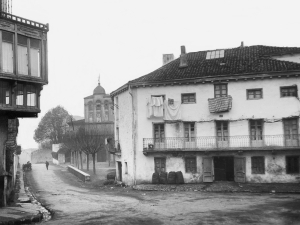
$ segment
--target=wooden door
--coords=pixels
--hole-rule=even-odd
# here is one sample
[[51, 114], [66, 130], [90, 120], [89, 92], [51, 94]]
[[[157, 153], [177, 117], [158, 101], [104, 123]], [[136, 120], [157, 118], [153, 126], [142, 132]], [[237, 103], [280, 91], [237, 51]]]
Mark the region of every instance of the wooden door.
[[203, 160], [203, 182], [213, 182], [214, 178], [213, 171], [213, 161], [212, 157], [204, 157]]
[[239, 182], [242, 183], [246, 182], [245, 163], [245, 157], [235, 157], [234, 160], [234, 170], [235, 182]]

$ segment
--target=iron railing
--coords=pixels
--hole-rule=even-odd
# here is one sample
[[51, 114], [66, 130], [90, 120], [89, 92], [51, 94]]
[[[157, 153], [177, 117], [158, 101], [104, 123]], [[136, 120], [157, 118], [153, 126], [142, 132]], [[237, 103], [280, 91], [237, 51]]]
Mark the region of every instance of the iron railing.
[[47, 23], [47, 25], [40, 23], [27, 19], [17, 16], [8, 13], [2, 12], [0, 12], [0, 18], [4, 18], [16, 22], [24, 24], [37, 28], [47, 31], [49, 31], [49, 27]]
[[198, 150], [221, 149], [225, 149], [258, 148], [270, 148], [270, 149], [286, 147], [289, 148], [295, 148], [300, 146], [299, 144], [300, 136], [298, 135], [263, 135], [257, 136], [242, 135], [238, 136], [231, 136], [225, 137], [207, 136], [191, 138], [170, 137], [164, 138], [143, 138], [143, 149], [151, 151], [152, 150]]

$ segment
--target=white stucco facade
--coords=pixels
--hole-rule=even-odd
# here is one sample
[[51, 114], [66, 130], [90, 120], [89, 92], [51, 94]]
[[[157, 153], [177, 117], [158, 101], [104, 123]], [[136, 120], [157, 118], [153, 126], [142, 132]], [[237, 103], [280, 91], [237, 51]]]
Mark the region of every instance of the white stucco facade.
[[[282, 151], [265, 151], [255, 147], [249, 151], [212, 151], [179, 151], [175, 154], [162, 151], [150, 154], [144, 154], [143, 138], [153, 138], [153, 123], [163, 123], [165, 127], [165, 137], [184, 137], [183, 122], [195, 122], [195, 137], [216, 137], [216, 120], [228, 121], [229, 136], [250, 135], [249, 120], [263, 119], [263, 135], [284, 135], [283, 118], [298, 118], [300, 114], [300, 100], [295, 97], [281, 97], [281, 87], [300, 85], [299, 77], [283, 78], [251, 79], [227, 82], [228, 88], [228, 95], [232, 96], [232, 107], [229, 112], [209, 113], [208, 99], [214, 97], [214, 83], [150, 87], [132, 88], [114, 96], [114, 103], [118, 102], [118, 106], [116, 118], [115, 134], [119, 133], [119, 139], [122, 153], [115, 160], [122, 164], [122, 181], [128, 184], [151, 183], [152, 175], [155, 171], [154, 158], [166, 158], [166, 172], [175, 171], [182, 171], [186, 183], [203, 182], [203, 158], [208, 157], [212, 158], [217, 157], [239, 157], [245, 159], [245, 182], [300, 182], [300, 174], [288, 174], [286, 170], [286, 156], [299, 156], [300, 152], [287, 149]], [[182, 115], [182, 121], [171, 123], [166, 122], [163, 118], [147, 118], [147, 108], [146, 104], [149, 98], [154, 95], [161, 95], [179, 102], [183, 93], [195, 93], [197, 103], [181, 105]], [[251, 157], [263, 156], [265, 169], [264, 174], [253, 174], [251, 170]], [[185, 157], [196, 157], [197, 172], [189, 173], [185, 172]], [[247, 100], [247, 89], [262, 89], [262, 98], [255, 100]], [[276, 143], [282, 143], [283, 136], [276, 136]], [[117, 178], [121, 176], [117, 173]], [[299, 128], [299, 119], [297, 124]], [[125, 168], [127, 163], [127, 171]]]

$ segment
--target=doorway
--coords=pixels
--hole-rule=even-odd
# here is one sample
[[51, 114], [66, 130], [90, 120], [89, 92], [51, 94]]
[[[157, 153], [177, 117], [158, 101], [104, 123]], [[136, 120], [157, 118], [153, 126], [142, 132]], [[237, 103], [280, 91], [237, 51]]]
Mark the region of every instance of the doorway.
[[120, 162], [118, 162], [118, 169], [119, 181], [122, 181], [122, 163]]
[[214, 171], [215, 181], [234, 181], [234, 157], [213, 157], [214, 167]]

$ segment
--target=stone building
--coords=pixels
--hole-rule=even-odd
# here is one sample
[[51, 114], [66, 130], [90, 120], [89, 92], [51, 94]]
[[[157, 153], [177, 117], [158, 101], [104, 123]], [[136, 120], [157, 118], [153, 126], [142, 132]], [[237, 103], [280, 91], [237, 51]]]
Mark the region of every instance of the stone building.
[[19, 154], [16, 140], [18, 132], [18, 118], [36, 117], [40, 111], [40, 98], [42, 89], [48, 82], [47, 47], [47, 33], [49, 29], [48, 25], [43, 24], [19, 17], [11, 14], [8, 5], [8, 1], [1, 0], [0, 3], [0, 92], [0, 184], [0, 205], [5, 206], [13, 189], [14, 183], [14, 177], [16, 165], [14, 165], [14, 155]]
[[[84, 125], [86, 129], [97, 129], [100, 133], [102, 135], [109, 137], [114, 137], [114, 122], [113, 107], [111, 98], [109, 94], [106, 94], [105, 89], [101, 86], [99, 80], [97, 87], [94, 89], [93, 94], [84, 98], [84, 121], [75, 121], [74, 126], [76, 127]], [[107, 151], [100, 151], [97, 155], [97, 162], [103, 162], [110, 161], [114, 162], [114, 157], [110, 155]]]
[[221, 181], [274, 183], [281, 182], [299, 182], [300, 176], [300, 151], [299, 128], [300, 105], [298, 89], [300, 82], [300, 47], [244, 46], [235, 48], [211, 50], [187, 53], [183, 45], [180, 57], [169, 62], [164, 62], [163, 66], [152, 72], [129, 82], [111, 93], [115, 108], [115, 138], [119, 143], [121, 151], [116, 157], [117, 178], [128, 184], [151, 183], [153, 172], [182, 171], [185, 183], [195, 183]]

